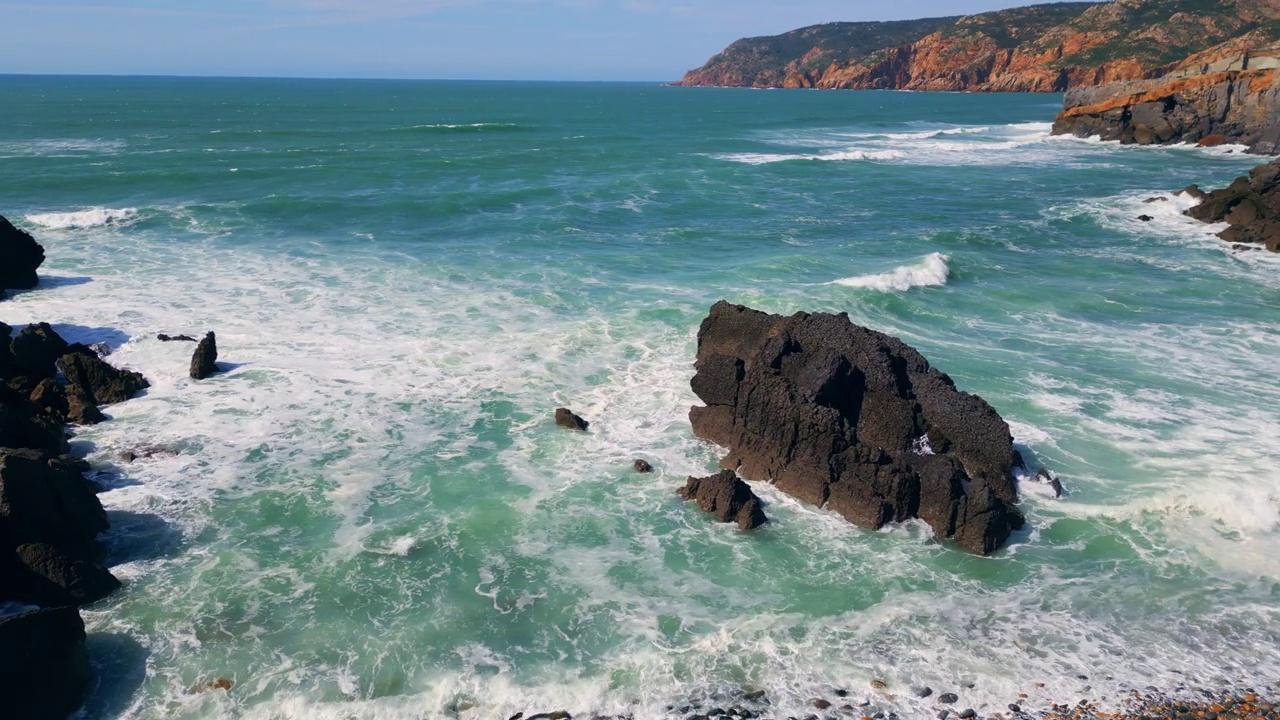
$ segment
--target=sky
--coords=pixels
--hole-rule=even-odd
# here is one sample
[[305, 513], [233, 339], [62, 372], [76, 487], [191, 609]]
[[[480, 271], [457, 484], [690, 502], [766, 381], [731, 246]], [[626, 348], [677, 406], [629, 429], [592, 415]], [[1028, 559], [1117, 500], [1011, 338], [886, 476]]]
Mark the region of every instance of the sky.
[[519, 0], [45, 0], [0, 2], [0, 74], [84, 74], [548, 80], [675, 80], [739, 37], [775, 34], [819, 22], [902, 19], [963, 14], [1030, 4], [1030, 0]]

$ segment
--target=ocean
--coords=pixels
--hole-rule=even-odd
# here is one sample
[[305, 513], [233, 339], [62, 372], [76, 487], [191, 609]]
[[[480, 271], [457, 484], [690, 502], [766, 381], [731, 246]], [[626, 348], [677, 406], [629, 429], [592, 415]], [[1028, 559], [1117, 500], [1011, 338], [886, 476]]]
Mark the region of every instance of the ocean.
[[[551, 709], [660, 719], [764, 690], [773, 716], [806, 715], [816, 697], [909, 718], [934, 716], [945, 691], [981, 714], [1092, 698], [1115, 704], [1127, 689], [1249, 685], [1280, 680], [1280, 325], [1280, 258], [1233, 249], [1183, 214], [1185, 185], [1221, 186], [1261, 161], [1234, 148], [1138, 148], [1048, 135], [1062, 96], [729, 90], [616, 84], [34, 77], [0, 77], [0, 211], [47, 247], [41, 287], [0, 304], [5, 323], [51, 322], [67, 339], [111, 344], [111, 362], [144, 372], [153, 385], [142, 397], [108, 409], [112, 422], [79, 431], [72, 445], [107, 473], [108, 563], [126, 588], [84, 612], [98, 679], [82, 717], [303, 719], [496, 718]], [[1057, 473], [1069, 495], [1023, 483], [1027, 528], [989, 559], [946, 547], [918, 522], [869, 532], [755, 482], [773, 522], [751, 535], [718, 523], [673, 493], [688, 475], [712, 472], [722, 451], [693, 438], [687, 417], [698, 324], [720, 298], [773, 312], [847, 312], [854, 321], [901, 338], [1002, 413], [1029, 463]], [[199, 383], [186, 377], [192, 345], [157, 341], [154, 335], [216, 331], [225, 373]], [[592, 423], [587, 435], [555, 428], [553, 408], [569, 406]], [[119, 454], [142, 446], [160, 451], [126, 465]], [[650, 460], [656, 473], [635, 474], [633, 459]], [[199, 691], [225, 677], [233, 689]]]

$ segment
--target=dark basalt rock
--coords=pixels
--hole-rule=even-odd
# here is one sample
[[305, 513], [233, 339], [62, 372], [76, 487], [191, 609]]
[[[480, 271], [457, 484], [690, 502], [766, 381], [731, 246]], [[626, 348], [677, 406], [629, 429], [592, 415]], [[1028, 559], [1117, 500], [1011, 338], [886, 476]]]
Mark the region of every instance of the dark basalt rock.
[[197, 342], [196, 338], [185, 335], [172, 336], [161, 333], [156, 336], [159, 341], [166, 342], [184, 341], [189, 342]]
[[38, 323], [23, 328], [11, 341], [10, 348], [14, 369], [14, 375], [23, 375], [37, 382], [42, 379], [53, 378], [56, 374], [55, 361], [68, 351], [68, 343], [56, 333], [48, 323]]
[[80, 391], [84, 402], [94, 405], [105, 405], [122, 402], [131, 398], [143, 389], [149, 387], [149, 383], [140, 373], [118, 369], [101, 359], [93, 350], [79, 343], [68, 347], [67, 352], [58, 359], [57, 366], [63, 373], [71, 387]]
[[1204, 194], [1200, 203], [1187, 211], [1187, 215], [1208, 223], [1226, 222], [1231, 226], [1217, 235], [1229, 243], [1256, 244], [1274, 252], [1280, 252], [1280, 163], [1272, 163], [1254, 168], [1247, 177], [1239, 177], [1227, 187]]
[[90, 667], [85, 645], [86, 636], [83, 621], [74, 607], [62, 607], [31, 612], [0, 620], [0, 696], [3, 700], [4, 716], [16, 720], [63, 720], [80, 706], [91, 679]]
[[8, 385], [0, 384], [0, 448], [26, 448], [46, 451], [57, 456], [68, 452], [68, 444], [63, 428], [63, 419], [44, 410], [29, 399], [33, 391], [21, 392]]
[[109, 528], [106, 513], [97, 497], [94, 485], [83, 476], [83, 464], [68, 458], [55, 457], [41, 451], [0, 448], [0, 547], [16, 548], [28, 544], [48, 544], [75, 558], [92, 560], [100, 553], [95, 536]]
[[703, 511], [713, 513], [719, 522], [736, 523], [741, 530], [751, 530], [767, 522], [761, 503], [748, 484], [744, 482], [731, 470], [725, 470], [717, 474], [702, 478], [688, 477], [687, 484], [676, 493], [685, 500], [694, 500]]
[[557, 408], [555, 411], [555, 421], [558, 426], [574, 430], [586, 432], [589, 426], [589, 422], [580, 417], [567, 408]]
[[707, 405], [692, 408], [690, 415], [695, 435], [730, 449], [721, 465], [749, 478], [772, 481], [782, 490], [805, 501], [830, 508], [851, 521], [872, 528], [917, 517], [927, 522], [939, 537], [951, 539], [971, 551], [986, 554], [1000, 547], [1014, 530], [1023, 526], [1013, 469], [1022, 464], [1006, 424], [990, 405], [977, 396], [958, 391], [949, 377], [931, 367], [923, 356], [897, 339], [851, 323], [846, 315], [800, 313], [791, 317], [771, 315], [719, 301], [700, 327], [693, 390]]
[[647, 473], [651, 472], [653, 468], [649, 462], [643, 459], [638, 459], [634, 461], [633, 466], [634, 470], [639, 473]]
[[103, 599], [121, 587], [121, 583], [107, 570], [89, 562], [71, 557], [54, 546], [42, 543], [20, 545], [16, 551], [17, 560], [27, 569], [27, 587], [21, 598], [26, 602], [44, 606], [84, 605]]
[[199, 342], [193, 355], [190, 367], [190, 377], [197, 380], [202, 380], [218, 372], [216, 364], [217, 356], [216, 338], [214, 332], [208, 332], [204, 338]]
[[0, 288], [26, 289], [35, 287], [38, 283], [37, 270], [45, 258], [44, 249], [27, 233], [14, 227], [8, 220], [0, 215]]

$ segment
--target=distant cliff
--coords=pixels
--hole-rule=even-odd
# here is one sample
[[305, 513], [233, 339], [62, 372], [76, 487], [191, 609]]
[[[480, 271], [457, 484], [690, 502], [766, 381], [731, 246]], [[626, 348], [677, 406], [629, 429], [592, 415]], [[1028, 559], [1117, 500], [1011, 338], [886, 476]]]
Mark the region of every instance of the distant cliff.
[[1233, 40], [1249, 37], [1249, 43], [1269, 44], [1280, 40], [1280, 0], [1116, 0], [1104, 3], [1062, 3], [1032, 6], [970, 16], [880, 23], [832, 23], [799, 29], [782, 35], [739, 40], [676, 84], [691, 86], [729, 86], [769, 88], [890, 89], [954, 91], [1060, 91], [1110, 82], [1162, 77], [1183, 64], [1187, 58]]

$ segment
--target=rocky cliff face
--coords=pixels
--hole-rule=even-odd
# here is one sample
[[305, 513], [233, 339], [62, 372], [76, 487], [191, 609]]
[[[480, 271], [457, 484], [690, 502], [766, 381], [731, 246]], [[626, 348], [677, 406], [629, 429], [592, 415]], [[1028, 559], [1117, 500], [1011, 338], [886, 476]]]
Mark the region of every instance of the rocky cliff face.
[[1055, 121], [1054, 134], [1071, 134], [1146, 145], [1191, 142], [1210, 144], [1233, 142], [1249, 145], [1251, 151], [1263, 154], [1280, 154], [1280, 54], [1279, 49], [1196, 57], [1163, 79], [1116, 83], [1073, 90], [1066, 95], [1064, 110]]
[[834, 23], [795, 30], [785, 35], [739, 40], [700, 68], [689, 72], [678, 85], [699, 85], [839, 89], [893, 89], [967, 91], [1060, 91], [1110, 82], [1163, 76], [1187, 57], [1243, 36], [1262, 44], [1280, 39], [1280, 0], [1117, 0], [1105, 3], [1063, 3], [1033, 6], [959, 18], [941, 18], [900, 23]]

